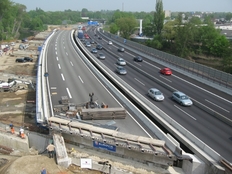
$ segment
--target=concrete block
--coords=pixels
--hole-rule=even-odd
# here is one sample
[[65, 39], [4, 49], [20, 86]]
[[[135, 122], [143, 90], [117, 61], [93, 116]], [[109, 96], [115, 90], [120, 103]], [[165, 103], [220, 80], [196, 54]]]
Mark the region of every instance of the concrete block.
[[207, 171], [205, 171], [206, 164], [204, 162], [194, 155], [190, 154], [186, 154], [189, 156], [194, 160], [192, 162], [185, 160], [184, 159], [182, 168], [185, 173], [192, 174], [203, 174]]

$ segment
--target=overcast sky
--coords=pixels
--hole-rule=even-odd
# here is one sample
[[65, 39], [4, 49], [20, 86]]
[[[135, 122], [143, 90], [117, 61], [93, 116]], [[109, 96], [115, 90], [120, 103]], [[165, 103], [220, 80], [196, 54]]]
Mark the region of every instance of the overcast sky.
[[[155, 9], [156, 0], [11, 0], [11, 1], [25, 5], [27, 7], [27, 11], [31, 10], [35, 10], [36, 8], [40, 8], [45, 11], [63, 11], [69, 9], [75, 11], [80, 11], [84, 8], [90, 11], [111, 10], [117, 10], [117, 9], [125, 11], [131, 11], [135, 12], [136, 11], [140, 12], [143, 11], [147, 12], [154, 11]], [[169, 10], [173, 12], [177, 11], [180, 12], [207, 11], [220, 12], [232, 12], [232, 0], [163, 0], [164, 10]]]

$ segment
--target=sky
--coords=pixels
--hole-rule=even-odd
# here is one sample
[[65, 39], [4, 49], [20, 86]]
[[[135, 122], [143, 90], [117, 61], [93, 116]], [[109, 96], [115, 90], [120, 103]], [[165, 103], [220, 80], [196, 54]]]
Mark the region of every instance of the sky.
[[[113, 10], [118, 9], [122, 11], [141, 12], [141, 11], [148, 12], [155, 11], [156, 0], [10, 0], [13, 2], [22, 4], [27, 7], [27, 11], [34, 10], [37, 8], [41, 8], [44, 11], [62, 11], [66, 10], [81, 11], [84, 7], [89, 11]], [[169, 10], [172, 12], [192, 12], [196, 11], [213, 12], [232, 12], [232, 0], [163, 0], [163, 10]]]

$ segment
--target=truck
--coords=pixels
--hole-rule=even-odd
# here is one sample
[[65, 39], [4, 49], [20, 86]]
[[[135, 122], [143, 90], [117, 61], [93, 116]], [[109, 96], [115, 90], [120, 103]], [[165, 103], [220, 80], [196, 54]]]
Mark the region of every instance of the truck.
[[84, 34], [82, 30], [78, 30], [78, 32], [77, 36], [80, 40], [84, 39]]

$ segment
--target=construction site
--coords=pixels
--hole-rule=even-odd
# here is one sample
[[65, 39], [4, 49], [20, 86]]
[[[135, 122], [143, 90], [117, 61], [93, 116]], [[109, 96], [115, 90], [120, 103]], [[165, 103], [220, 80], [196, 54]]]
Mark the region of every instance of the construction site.
[[[38, 138], [39, 143], [49, 144], [45, 140], [54, 138], [55, 134], [51, 134], [47, 129], [42, 129], [35, 124], [36, 108], [36, 88], [36, 79], [38, 52], [38, 47], [42, 45], [46, 37], [50, 34], [51, 30], [48, 31], [40, 33], [28, 40], [28, 47], [25, 49], [19, 49], [21, 45], [21, 41], [15, 41], [14, 49], [4, 52], [0, 58], [0, 122], [1, 136], [3, 137], [0, 142], [6, 141], [6, 143], [0, 143], [0, 173], [9, 174], [24, 174], [39, 173], [42, 168], [46, 168], [47, 173], [51, 174], [92, 173], [162, 173], [181, 173], [181, 170], [175, 169], [171, 167], [167, 169], [158, 167], [154, 169], [154, 166], [150, 166], [128, 160], [122, 161], [122, 159], [118, 157], [106, 154], [70, 144], [66, 142], [66, 149], [68, 157], [72, 159], [72, 163], [67, 167], [59, 166], [59, 161], [49, 158], [44, 144], [44, 149], [37, 149], [33, 146], [28, 149], [29, 153], [26, 153], [20, 150], [20, 143], [24, 144], [24, 140], [28, 141], [27, 136], [23, 137], [19, 134], [22, 127], [26, 135], [32, 134], [36, 136], [39, 135], [47, 138], [42, 139]], [[54, 111], [57, 115], [67, 117], [80, 117], [84, 120], [101, 119], [123, 119], [127, 116], [124, 108], [108, 108], [107, 104], [103, 103], [100, 104], [93, 109], [94, 102], [90, 99], [90, 101], [81, 105], [77, 105], [69, 102], [66, 96], [61, 96], [60, 105], [54, 106]], [[85, 168], [81, 168], [80, 160], [81, 158], [92, 159], [92, 164], [97, 170]], [[16, 58], [21, 58], [24, 57], [28, 57], [33, 58], [33, 62], [26, 62], [20, 63], [15, 61]], [[12, 139], [18, 142], [19, 149], [8, 148], [7, 143], [12, 143]], [[14, 130], [12, 133], [12, 124], [14, 126]], [[88, 108], [92, 108], [91, 113]], [[71, 28], [65, 28], [66, 30]]]

